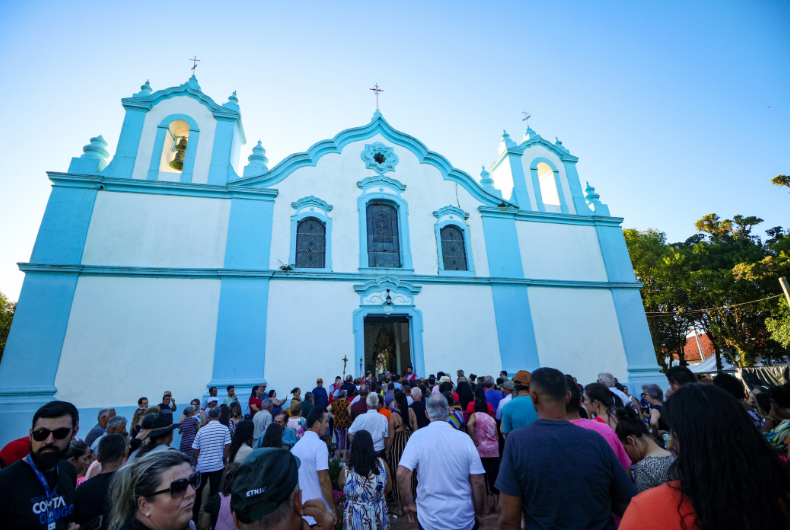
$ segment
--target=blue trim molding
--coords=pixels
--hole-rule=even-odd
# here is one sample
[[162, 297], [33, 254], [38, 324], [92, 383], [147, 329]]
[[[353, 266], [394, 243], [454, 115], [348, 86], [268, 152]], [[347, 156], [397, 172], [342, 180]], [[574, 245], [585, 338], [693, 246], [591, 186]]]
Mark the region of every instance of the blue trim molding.
[[[365, 163], [367, 169], [371, 169], [382, 175], [388, 171], [395, 171], [395, 166], [399, 163], [399, 158], [395, 153], [393, 148], [386, 145], [380, 142], [376, 142], [372, 144], [366, 144], [365, 148], [361, 154], [361, 158]], [[381, 163], [376, 159], [378, 154], [383, 160]]]
[[[405, 273], [413, 272], [412, 258], [410, 244], [408, 213], [409, 215], [408, 204], [401, 194], [407, 187], [395, 179], [381, 175], [377, 175], [360, 180], [357, 185], [363, 192], [357, 199], [359, 226], [359, 241], [360, 245], [359, 264], [359, 272], [376, 272], [380, 274], [384, 272]], [[401, 260], [401, 269], [388, 269], [372, 268], [368, 266], [367, 231], [366, 210], [367, 204], [372, 201], [388, 202], [398, 210], [399, 235]]]
[[[353, 312], [352, 323], [355, 341], [354, 367], [358, 367], [364, 358], [364, 321], [367, 316], [372, 315], [391, 317], [404, 316], [409, 319], [411, 361], [415, 374], [425, 374], [425, 368], [423, 344], [423, 329], [422, 312], [415, 308], [415, 302], [414, 298], [421, 290], [421, 286], [417, 286], [390, 275], [382, 275], [361, 285], [355, 285], [354, 289], [360, 296], [360, 308]], [[387, 289], [390, 289], [391, 304], [386, 303]]]
[[250, 200], [246, 197], [232, 197], [231, 202], [224, 265], [225, 269], [243, 269], [268, 270], [269, 266], [274, 205], [273, 201]]
[[666, 378], [660, 373], [641, 297], [640, 291], [633, 290], [611, 290], [626, 355], [629, 376], [627, 380], [640, 386], [631, 390], [637, 393], [643, 384], [657, 384], [663, 388], [667, 386]]
[[486, 243], [486, 248], [489, 265], [489, 273], [492, 277], [513, 278], [524, 278], [523, 268], [515, 222], [514, 218], [491, 216], [483, 214], [483, 226]]
[[114, 178], [127, 178], [131, 180], [147, 111], [141, 108], [131, 107], [127, 107], [116, 150], [111, 162], [106, 166], [103, 172], [106, 176]]
[[237, 198], [273, 202], [279, 192], [275, 189], [259, 189], [231, 185], [215, 186], [216, 185], [133, 179], [119, 179], [102, 176], [47, 172], [48, 177], [53, 182], [54, 187], [67, 188], [77, 188], [106, 191], [181, 196], [228, 199]]
[[[311, 195], [300, 199], [290, 204], [296, 210], [295, 214], [291, 216], [291, 227], [289, 260], [288, 264], [292, 266], [294, 270], [298, 271], [302, 270], [310, 272], [332, 272], [332, 247], [331, 243], [332, 223], [332, 219], [329, 214], [333, 208], [333, 206], [322, 200]], [[317, 218], [325, 226], [325, 266], [322, 268], [296, 268], [296, 244], [298, 223], [302, 220], [309, 217]]]
[[394, 129], [377, 110], [369, 124], [361, 127], [344, 130], [331, 139], [319, 142], [310, 147], [307, 152], [298, 153], [288, 156], [270, 170], [234, 181], [233, 184], [242, 184], [246, 186], [267, 187], [275, 185], [286, 178], [297, 169], [308, 166], [315, 166], [324, 155], [332, 153], [337, 154], [341, 153], [344, 147], [350, 143], [364, 140], [380, 134], [388, 140], [411, 151], [421, 163], [429, 164], [437, 168], [445, 179], [460, 184], [477, 200], [487, 206], [497, 206], [502, 203], [511, 204], [485, 190], [468, 174], [452, 166], [448, 160], [441, 155], [431, 151], [418, 139]]
[[172, 114], [163, 119], [158, 125], [148, 173], [147, 180], [158, 180], [159, 176], [161, 161], [163, 154], [164, 143], [169, 133], [169, 127], [172, 122], [179, 120], [186, 122], [189, 126], [190, 133], [187, 142], [187, 148], [179, 182], [186, 183], [191, 183], [198, 144], [200, 130], [195, 120], [188, 115], [180, 114]]
[[33, 414], [42, 404], [52, 400], [56, 389], [54, 385], [67, 328], [74, 295], [78, 281], [78, 274], [48, 274], [26, 273], [11, 329], [6, 344], [3, 361], [0, 365], [0, 421], [4, 427], [0, 431], [0, 446], [28, 431]]
[[[472, 252], [470, 228], [466, 221], [470, 215], [460, 208], [455, 206], [450, 205], [441, 208], [437, 211], [432, 212], [434, 216], [437, 220], [434, 226], [437, 245], [439, 273], [440, 276], [475, 276], [474, 262]], [[444, 269], [441, 233], [442, 228], [449, 225], [457, 226], [463, 233], [467, 271], [452, 271]]]

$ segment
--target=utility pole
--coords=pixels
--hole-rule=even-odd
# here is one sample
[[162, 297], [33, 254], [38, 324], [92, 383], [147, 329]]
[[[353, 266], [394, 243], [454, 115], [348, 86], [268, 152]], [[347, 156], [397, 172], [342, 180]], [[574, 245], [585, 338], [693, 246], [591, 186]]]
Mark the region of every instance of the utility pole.
[[786, 277], [780, 277], [779, 281], [781, 285], [787, 301], [790, 306], [790, 285]]

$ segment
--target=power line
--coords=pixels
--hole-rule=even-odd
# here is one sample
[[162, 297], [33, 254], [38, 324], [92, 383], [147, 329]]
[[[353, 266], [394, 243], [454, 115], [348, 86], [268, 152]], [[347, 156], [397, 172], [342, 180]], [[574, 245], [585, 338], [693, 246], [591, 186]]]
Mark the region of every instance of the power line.
[[724, 309], [729, 309], [740, 306], [759, 302], [783, 296], [782, 294], [779, 294], [760, 299], [731, 305], [727, 306], [713, 307], [694, 310], [686, 311], [681, 313], [669, 312], [645, 312], [646, 316], [649, 318], [664, 316], [678, 316], [706, 312], [711, 310]]

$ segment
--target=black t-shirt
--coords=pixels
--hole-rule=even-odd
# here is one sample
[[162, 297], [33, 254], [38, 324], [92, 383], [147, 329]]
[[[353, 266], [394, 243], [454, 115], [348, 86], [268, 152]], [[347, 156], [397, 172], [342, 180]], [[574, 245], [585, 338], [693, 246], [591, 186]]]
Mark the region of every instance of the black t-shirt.
[[[35, 473], [26, 461], [21, 460], [0, 471], [0, 530], [10, 529], [47, 529], [47, 508], [45, 492]], [[76, 471], [73, 465], [65, 461], [59, 461], [57, 471], [43, 472], [51, 491], [55, 488], [55, 496], [52, 501], [57, 530], [66, 530], [73, 518], [76, 481]]]
[[110, 481], [114, 475], [114, 471], [110, 473], [103, 473], [88, 480], [83, 482], [76, 491], [74, 499], [74, 513], [73, 522], [83, 525], [102, 515], [104, 516], [104, 521], [101, 528], [107, 528], [107, 522], [106, 520], [109, 513], [109, 507], [107, 503]]
[[424, 401], [415, 401], [408, 407], [414, 410], [416, 416], [418, 429], [423, 428], [428, 426], [430, 422], [429, 418], [425, 414], [426, 409], [426, 405]]

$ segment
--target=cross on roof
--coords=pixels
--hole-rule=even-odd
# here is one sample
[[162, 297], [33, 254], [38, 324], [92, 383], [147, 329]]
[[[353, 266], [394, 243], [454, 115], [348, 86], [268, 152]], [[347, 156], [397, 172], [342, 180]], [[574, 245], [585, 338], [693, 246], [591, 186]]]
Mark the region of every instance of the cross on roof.
[[190, 69], [193, 71], [193, 75], [194, 75], [197, 64], [196, 63], [201, 61], [196, 59], [196, 54], [195, 57], [193, 59], [189, 59], [194, 63], [192, 68]]
[[373, 90], [376, 95], [376, 103], [377, 109], [379, 108], [378, 101], [378, 97], [380, 92], [382, 92], [384, 91], [378, 87], [377, 82], [372, 89], [371, 87], [370, 89], [372, 92]]
[[525, 111], [522, 111], [522, 115], [523, 113], [525, 117], [521, 120], [527, 122], [527, 127], [528, 125], [528, 119], [532, 116]]

